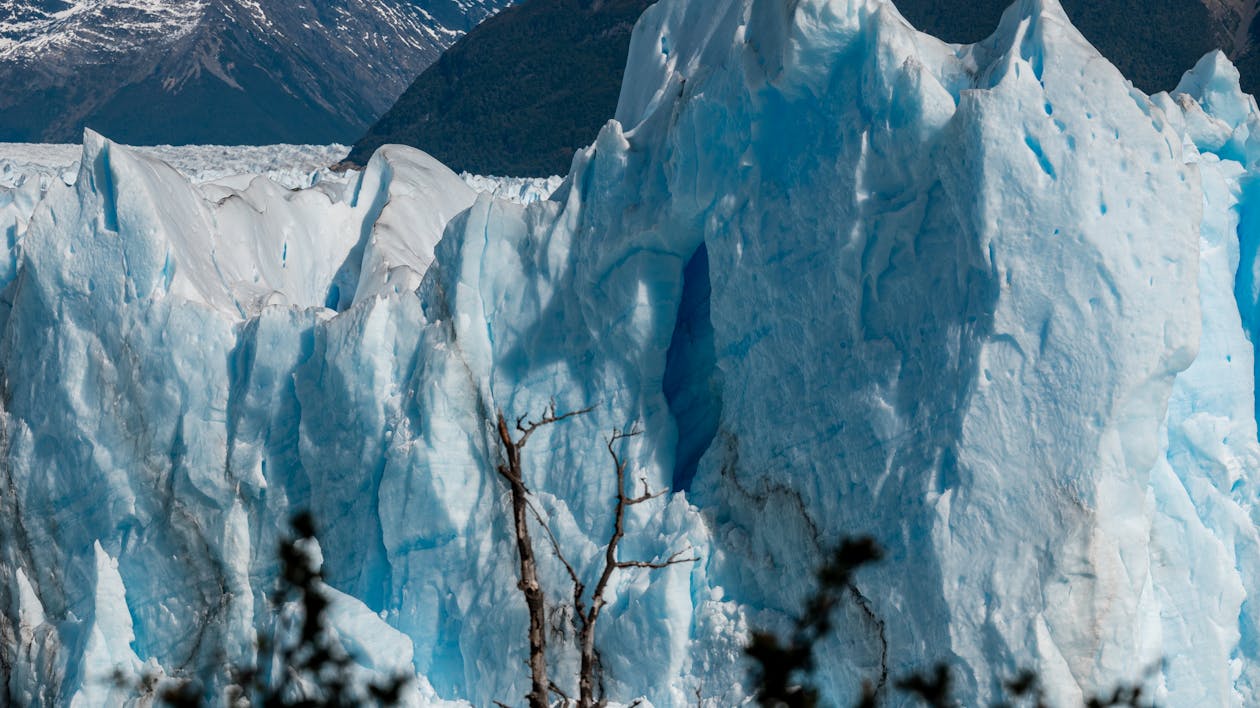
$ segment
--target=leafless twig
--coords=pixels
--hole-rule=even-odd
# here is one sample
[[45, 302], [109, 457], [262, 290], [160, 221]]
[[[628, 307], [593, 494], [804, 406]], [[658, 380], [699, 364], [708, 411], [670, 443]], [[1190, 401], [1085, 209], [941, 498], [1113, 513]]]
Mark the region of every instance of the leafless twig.
[[627, 488], [629, 463], [616, 451], [620, 442], [643, 434], [637, 427], [628, 431], [616, 430], [606, 441], [606, 447], [613, 462], [616, 480], [616, 492], [613, 511], [613, 529], [604, 550], [603, 563], [597, 580], [589, 596], [580, 575], [569, 561], [552, 529], [532, 502], [522, 471], [522, 452], [527, 441], [539, 428], [589, 413], [592, 407], [559, 415], [553, 399], [539, 418], [530, 421], [525, 415], [515, 419], [514, 430], [500, 410], [497, 416], [497, 432], [505, 457], [496, 470], [508, 484], [511, 497], [515, 534], [520, 562], [520, 589], [524, 595], [529, 615], [531, 690], [528, 696], [530, 708], [544, 708], [551, 694], [559, 695], [567, 705], [573, 701], [547, 676], [545, 623], [546, 595], [538, 577], [537, 562], [528, 523], [530, 513], [544, 532], [552, 549], [572, 582], [572, 610], [577, 623], [580, 657], [578, 708], [591, 708], [605, 704], [596, 695], [596, 674], [599, 658], [594, 642], [596, 624], [607, 602], [605, 594], [616, 570], [641, 569], [653, 570], [700, 561], [693, 548], [674, 552], [663, 560], [619, 560], [619, 547], [626, 534], [625, 517], [628, 508], [662, 497], [668, 490], [652, 491], [646, 479], [639, 477], [643, 492], [635, 497]]
[[[519, 588], [524, 596], [529, 617], [529, 627], [531, 690], [527, 697], [530, 708], [548, 708], [548, 695], [552, 684], [547, 677], [546, 644], [546, 595], [538, 576], [536, 559], [528, 525], [527, 510], [533, 510], [529, 503], [529, 491], [524, 482], [521, 453], [530, 436], [541, 427], [590, 412], [592, 407], [558, 416], [553, 398], [542, 417], [535, 421], [526, 421], [524, 417], [516, 419], [516, 429], [521, 433], [515, 440], [502, 411], [497, 411], [497, 431], [506, 459], [496, 467], [499, 474], [508, 483], [511, 495], [515, 539], [517, 546], [520, 568]], [[549, 535], [551, 530], [542, 522]]]

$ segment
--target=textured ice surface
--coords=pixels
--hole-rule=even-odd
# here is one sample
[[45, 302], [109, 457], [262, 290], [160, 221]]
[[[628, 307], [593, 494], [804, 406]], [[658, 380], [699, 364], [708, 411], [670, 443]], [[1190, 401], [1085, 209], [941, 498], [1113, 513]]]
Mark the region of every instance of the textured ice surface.
[[[339, 183], [352, 180], [358, 174], [354, 171], [334, 172], [328, 168], [343, 158], [349, 148], [339, 145], [288, 145], [242, 146], [193, 145], [189, 146], [144, 146], [127, 148], [133, 151], [165, 162], [178, 170], [194, 183], [215, 183], [242, 189], [256, 176], [265, 176], [283, 187], [294, 189], [306, 188], [318, 183]], [[82, 151], [81, 145], [0, 143], [0, 189], [12, 188], [38, 180], [45, 185], [54, 178], [73, 185]], [[474, 190], [488, 192], [499, 198], [526, 203], [545, 199], [561, 185], [563, 177], [530, 178], [486, 176], [463, 173], [459, 176]]]
[[564, 178], [557, 176], [541, 178], [496, 177], [461, 173], [461, 176], [469, 186], [479, 191], [487, 192], [496, 197], [525, 204], [546, 199], [562, 184]]
[[[748, 626], [781, 626], [798, 605], [824, 548], [847, 534], [874, 534], [889, 557], [867, 571], [818, 657], [828, 695], [847, 703], [865, 680], [881, 687], [912, 669], [948, 660], [964, 704], [985, 704], [1020, 667], [1039, 669], [1059, 704], [1146, 674], [1161, 705], [1255, 704], [1260, 644], [1255, 347], [1260, 330], [1260, 113], [1223, 56], [1207, 56], [1172, 95], [1142, 96], [1078, 35], [1055, 0], [1019, 0], [985, 43], [954, 47], [915, 32], [882, 0], [661, 0], [638, 23], [618, 112], [550, 198], [524, 205], [492, 197], [416, 150], [385, 147], [352, 181], [293, 191], [265, 178], [198, 184], [156, 159], [87, 135], [77, 177], [27, 183], [0, 196], [9, 242], [0, 312], [5, 494], [0, 496], [1, 646], [14, 701], [118, 701], [97, 678], [107, 666], [160, 666], [167, 676], [211, 675], [224, 661], [251, 662], [255, 638], [279, 631], [271, 607], [276, 541], [291, 510], [310, 509], [318, 520], [337, 630], [368, 672], [408, 662], [423, 677], [411, 701], [517, 702], [526, 690], [524, 625], [491, 418], [594, 405], [592, 413], [540, 431], [525, 450], [526, 482], [578, 573], [597, 573], [614, 481], [603, 440], [615, 428], [641, 428], [623, 451], [647, 486], [675, 491], [631, 515], [624, 554], [649, 559], [690, 547], [700, 563], [617, 575], [598, 637], [609, 697], [661, 706], [744, 701], [741, 649]], [[552, 658], [557, 681], [572, 694], [571, 629], [557, 613]], [[544, 579], [557, 601], [568, 593], [562, 568], [544, 554]]]
[[[287, 188], [306, 188], [319, 181], [340, 181], [346, 178], [327, 170], [329, 166], [339, 161], [349, 149], [344, 146], [334, 145], [194, 146], [167, 146], [133, 147], [128, 149], [166, 162], [197, 183], [259, 175], [264, 175]], [[75, 178], [82, 149], [79, 145], [0, 143], [0, 187], [9, 187], [34, 175], [59, 176], [70, 183]]]

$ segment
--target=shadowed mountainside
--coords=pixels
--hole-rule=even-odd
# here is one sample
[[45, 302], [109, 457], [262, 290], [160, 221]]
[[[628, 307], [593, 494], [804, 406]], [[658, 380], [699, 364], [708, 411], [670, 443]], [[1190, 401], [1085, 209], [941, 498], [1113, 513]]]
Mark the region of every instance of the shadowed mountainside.
[[485, 21], [452, 47], [426, 71], [352, 149], [347, 161], [361, 166], [384, 143], [399, 143], [420, 147], [457, 171], [516, 176], [544, 176], [567, 173], [574, 150], [588, 145], [615, 111], [633, 24], [653, 0], [528, 0]]

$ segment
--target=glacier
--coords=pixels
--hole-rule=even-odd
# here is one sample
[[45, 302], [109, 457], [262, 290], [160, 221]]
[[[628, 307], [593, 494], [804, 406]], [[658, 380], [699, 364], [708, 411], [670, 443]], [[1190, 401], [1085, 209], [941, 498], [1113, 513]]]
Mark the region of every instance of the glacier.
[[[350, 148], [340, 145], [300, 145], [279, 144], [260, 146], [189, 145], [179, 146], [138, 146], [128, 148], [134, 152], [165, 162], [197, 184], [222, 181], [243, 188], [252, 177], [262, 175], [287, 188], [308, 188], [320, 182], [345, 182], [350, 174], [334, 172], [327, 167], [337, 162]], [[14, 187], [38, 177], [46, 182], [55, 178], [72, 185], [76, 179], [83, 149], [81, 144], [0, 143], [0, 187]]]
[[[258, 640], [284, 633], [270, 600], [279, 566], [274, 551], [294, 510], [314, 513], [336, 631], [368, 672], [414, 671], [410, 705], [516, 703], [527, 689], [525, 625], [493, 416], [537, 415], [549, 404], [592, 412], [540, 430], [525, 449], [524, 469], [538, 509], [579, 574], [596, 574], [610, 528], [614, 478], [604, 442], [613, 430], [641, 429], [622, 451], [646, 486], [672, 492], [633, 509], [623, 553], [654, 560], [686, 548], [698, 563], [617, 574], [599, 632], [604, 690], [613, 701], [660, 705], [736, 705], [749, 699], [741, 650], [750, 627], [786, 627], [828, 546], [849, 535], [871, 534], [884, 549], [817, 652], [824, 695], [846, 705], [867, 681], [896, 705], [895, 678], [944, 660], [964, 705], [989, 703], [1021, 668], [1039, 670], [1056, 705], [1071, 705], [1120, 681], [1141, 679], [1164, 706], [1247, 705], [1260, 701], [1260, 525], [1255, 343], [1260, 331], [1260, 110], [1222, 54], [1207, 55], [1170, 94], [1142, 95], [1078, 34], [1055, 0], [1017, 0], [987, 41], [959, 47], [914, 31], [887, 0], [660, 0], [637, 23], [617, 113], [558, 186], [463, 178], [420, 151], [388, 145], [358, 174], [292, 189], [264, 176], [198, 182], [158, 159], [87, 133], [75, 174], [22, 180], [0, 189], [6, 258], [0, 259], [0, 616], [0, 655], [12, 704], [143, 704], [108, 679], [115, 670], [222, 681], [224, 664], [254, 662]], [[553, 615], [553, 674], [571, 695], [577, 657], [564, 616]], [[542, 572], [554, 598], [568, 592], [564, 567], [544, 552]]]

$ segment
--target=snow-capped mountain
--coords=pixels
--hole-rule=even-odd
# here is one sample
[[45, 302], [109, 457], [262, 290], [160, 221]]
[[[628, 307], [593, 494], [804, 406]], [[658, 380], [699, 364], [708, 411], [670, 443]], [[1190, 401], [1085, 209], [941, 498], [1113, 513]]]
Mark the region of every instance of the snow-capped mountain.
[[510, 0], [217, 0], [7, 0], [0, 9], [0, 140], [35, 142], [77, 141], [86, 125], [133, 143], [324, 143], [353, 141], [441, 51], [483, 18], [506, 5]]
[[[0, 462], [0, 683], [14, 705], [145, 705], [114, 673], [203, 678], [211, 695], [229, 663], [251, 666], [289, 627], [274, 605], [277, 539], [294, 509], [315, 514], [333, 627], [365, 671], [416, 673], [409, 705], [519, 703], [526, 690], [527, 625], [496, 418], [592, 408], [536, 434], [518, 458], [535, 514], [567, 561], [539, 552], [539, 581], [554, 600], [597, 577], [613, 526], [609, 431], [637, 428], [620, 455], [649, 493], [625, 520], [623, 551], [651, 562], [684, 548], [697, 562], [617, 574], [595, 636], [607, 698], [658, 706], [739, 705], [749, 700], [742, 649], [750, 628], [788, 628], [825, 550], [843, 536], [871, 534], [887, 552], [881, 564], [861, 570], [815, 655], [823, 694], [843, 706], [869, 683], [893, 706], [896, 679], [939, 661], [949, 665], [960, 705], [993, 705], [1005, 680], [1034, 668], [1055, 705], [1073, 705], [1122, 681], [1144, 680], [1150, 700], [1171, 707], [1260, 705], [1260, 439], [1257, 432], [1256, 345], [1260, 340], [1260, 112], [1223, 53], [1201, 57], [1171, 93], [1142, 94], [1087, 41], [1056, 0], [1017, 0], [988, 39], [960, 47], [916, 31], [888, 0], [659, 0], [636, 24], [617, 111], [551, 198], [525, 205], [481, 195], [428, 154], [394, 145], [378, 150], [354, 181], [291, 191], [267, 179], [196, 185], [164, 162], [87, 133], [77, 176], [0, 192]], [[546, 628], [557, 687], [573, 696], [574, 619], [555, 604]]]

